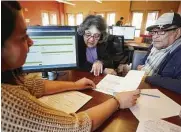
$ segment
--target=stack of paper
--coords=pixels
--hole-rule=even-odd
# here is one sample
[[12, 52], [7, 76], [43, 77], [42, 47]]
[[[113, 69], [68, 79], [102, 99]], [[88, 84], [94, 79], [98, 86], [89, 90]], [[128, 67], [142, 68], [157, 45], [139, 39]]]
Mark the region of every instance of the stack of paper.
[[74, 113], [78, 110], [92, 98], [92, 97], [77, 91], [69, 91], [71, 92], [66, 92], [52, 95], [46, 96], [43, 97], [39, 99], [41, 102], [49, 106], [58, 110], [65, 111], [63, 112], [70, 113]]
[[181, 106], [168, 97], [162, 93], [157, 89], [143, 89], [142, 88], [141, 93], [144, 93], [144, 95], [142, 94], [140, 94], [140, 96], [137, 101], [137, 104], [134, 106], [130, 108], [130, 109], [135, 116], [139, 121], [143, 121], [153, 119], [158, 119], [165, 118], [173, 116], [179, 115], [180, 109], [181, 111]]
[[163, 120], [149, 120], [141, 122], [139, 124], [136, 132], [181, 132], [181, 127], [176, 125]]
[[112, 95], [114, 94], [114, 92], [130, 91], [135, 90], [137, 89], [143, 77], [145, 72], [143, 71], [132, 70], [130, 71], [129, 71], [127, 75], [125, 76], [127, 77], [121, 77], [113, 75], [109, 75], [109, 74], [104, 77], [97, 85], [95, 90], [97, 90], [97, 91]]

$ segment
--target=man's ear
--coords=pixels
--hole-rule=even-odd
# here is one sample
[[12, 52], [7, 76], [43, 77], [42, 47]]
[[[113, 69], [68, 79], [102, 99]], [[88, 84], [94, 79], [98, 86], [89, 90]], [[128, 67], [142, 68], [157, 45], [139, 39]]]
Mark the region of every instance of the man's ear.
[[176, 34], [175, 38], [178, 39], [181, 35], [181, 27], [176, 30]]

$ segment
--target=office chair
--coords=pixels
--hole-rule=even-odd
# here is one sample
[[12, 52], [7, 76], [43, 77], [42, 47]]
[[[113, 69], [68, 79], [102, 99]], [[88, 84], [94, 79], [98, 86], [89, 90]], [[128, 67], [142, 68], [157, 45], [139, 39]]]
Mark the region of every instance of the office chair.
[[139, 36], [143, 38], [142, 42], [144, 43], [151, 44], [152, 42], [152, 35], [144, 35], [142, 34]]
[[133, 70], [137, 70], [137, 67], [140, 63], [141, 65], [141, 62], [147, 54], [147, 51], [135, 50], [133, 54], [133, 58], [131, 68]]
[[109, 53], [113, 61], [114, 67], [115, 68], [117, 68], [119, 64], [127, 64], [129, 61], [130, 57], [129, 52], [124, 49], [124, 36], [121, 36], [109, 35], [108, 39], [107, 43], [108, 41], [109, 49]]

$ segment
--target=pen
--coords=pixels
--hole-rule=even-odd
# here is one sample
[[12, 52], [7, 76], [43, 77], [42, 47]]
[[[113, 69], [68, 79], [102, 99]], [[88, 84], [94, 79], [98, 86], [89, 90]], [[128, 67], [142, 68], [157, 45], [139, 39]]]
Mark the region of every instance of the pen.
[[160, 98], [160, 96], [149, 94], [144, 93], [140, 93], [140, 95], [144, 95], [153, 97]]

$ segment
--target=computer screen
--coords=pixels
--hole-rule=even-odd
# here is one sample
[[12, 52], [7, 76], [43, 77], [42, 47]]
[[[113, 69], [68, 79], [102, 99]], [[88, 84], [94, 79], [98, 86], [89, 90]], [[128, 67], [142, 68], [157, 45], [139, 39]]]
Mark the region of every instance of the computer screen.
[[32, 27], [28, 27], [27, 32], [30, 37], [33, 41], [34, 44], [31, 46], [25, 63], [23, 66], [23, 71], [28, 72], [33, 72], [40, 71], [38, 72], [45, 71], [52, 71], [61, 70], [72, 69], [78, 67], [77, 41], [77, 37], [76, 33], [77, 31], [76, 27], [70, 26], [30, 26]]
[[113, 35], [124, 36], [124, 39], [127, 40], [134, 40], [135, 32], [135, 30], [136, 28], [132, 26], [113, 26], [112, 29], [112, 33]]

